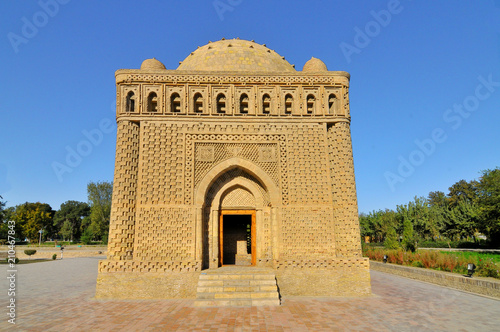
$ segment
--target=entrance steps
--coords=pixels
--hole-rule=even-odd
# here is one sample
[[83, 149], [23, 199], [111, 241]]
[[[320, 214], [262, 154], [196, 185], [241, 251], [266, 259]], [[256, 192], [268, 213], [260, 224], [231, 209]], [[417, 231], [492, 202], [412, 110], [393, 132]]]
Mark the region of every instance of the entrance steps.
[[198, 282], [197, 291], [197, 298], [194, 305], [200, 307], [233, 306], [276, 306], [280, 305], [280, 299], [274, 271], [272, 269], [251, 267], [234, 266], [225, 266], [220, 268], [202, 271]]

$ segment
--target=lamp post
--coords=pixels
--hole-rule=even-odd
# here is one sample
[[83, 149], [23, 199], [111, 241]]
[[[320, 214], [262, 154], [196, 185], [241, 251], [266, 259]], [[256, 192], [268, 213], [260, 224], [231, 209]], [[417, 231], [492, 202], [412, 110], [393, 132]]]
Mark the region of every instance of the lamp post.
[[39, 247], [41, 244], [41, 239], [43, 231], [43, 229], [39, 230], [39, 235], [40, 233], [39, 238]]
[[467, 266], [468, 273], [468, 277], [472, 278], [473, 273], [474, 273], [476, 268], [475, 264], [471, 263], [468, 263]]

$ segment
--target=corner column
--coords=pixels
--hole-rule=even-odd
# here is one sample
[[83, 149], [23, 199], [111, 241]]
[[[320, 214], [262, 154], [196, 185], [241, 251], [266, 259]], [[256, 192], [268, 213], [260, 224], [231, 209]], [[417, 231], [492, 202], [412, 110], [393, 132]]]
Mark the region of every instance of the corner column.
[[344, 257], [361, 256], [360, 230], [358, 216], [358, 211], [353, 159], [352, 145], [349, 122], [345, 121], [332, 124], [328, 124], [327, 129], [330, 170], [334, 207], [334, 222], [335, 240], [337, 257]]
[[110, 225], [108, 245], [108, 260], [133, 260], [134, 240], [138, 174], [139, 164], [139, 146], [140, 124], [129, 121], [118, 121], [114, 180], [113, 185], [112, 203], [110, 219]]

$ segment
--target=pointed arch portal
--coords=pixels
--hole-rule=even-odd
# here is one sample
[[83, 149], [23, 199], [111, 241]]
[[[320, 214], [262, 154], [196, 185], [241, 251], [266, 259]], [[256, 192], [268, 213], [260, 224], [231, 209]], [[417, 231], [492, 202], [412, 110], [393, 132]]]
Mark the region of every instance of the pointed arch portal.
[[[197, 230], [197, 258], [203, 260], [203, 268], [216, 268], [220, 266], [229, 264], [244, 265], [256, 265], [262, 261], [277, 257], [277, 207], [279, 203], [279, 190], [271, 178], [259, 167], [253, 163], [241, 158], [235, 157], [216, 165], [201, 181], [196, 190], [195, 203], [198, 207]], [[265, 232], [273, 235], [267, 241], [264, 237]]]

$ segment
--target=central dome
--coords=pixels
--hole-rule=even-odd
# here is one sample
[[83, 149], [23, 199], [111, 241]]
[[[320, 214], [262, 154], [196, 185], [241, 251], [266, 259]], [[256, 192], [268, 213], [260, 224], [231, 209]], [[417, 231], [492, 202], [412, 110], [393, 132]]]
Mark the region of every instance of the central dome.
[[251, 41], [237, 39], [223, 40], [215, 42], [210, 42], [207, 45], [200, 47], [189, 55], [179, 66], [176, 70], [197, 71], [215, 71], [268, 72], [295, 72], [294, 67], [287, 62], [284, 58], [274, 51], [264, 46]]

